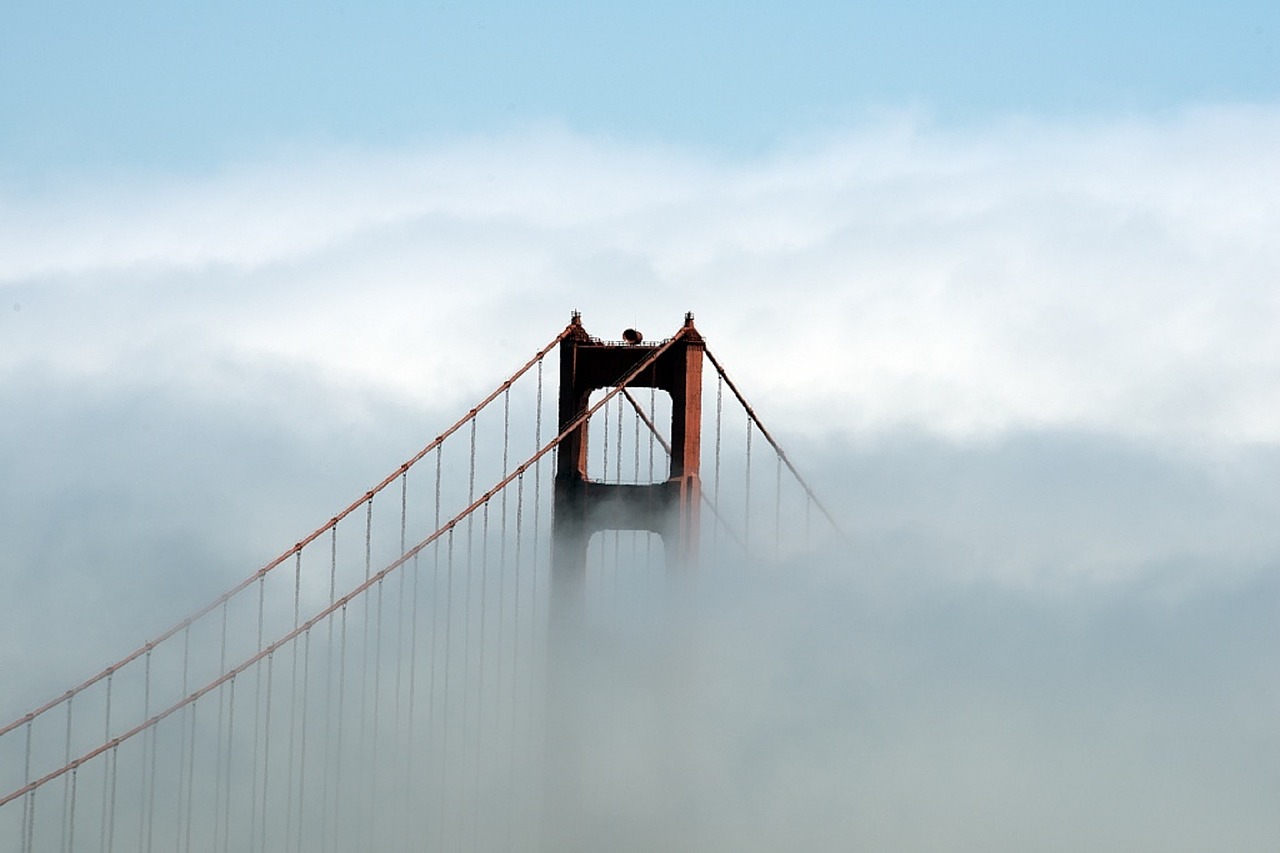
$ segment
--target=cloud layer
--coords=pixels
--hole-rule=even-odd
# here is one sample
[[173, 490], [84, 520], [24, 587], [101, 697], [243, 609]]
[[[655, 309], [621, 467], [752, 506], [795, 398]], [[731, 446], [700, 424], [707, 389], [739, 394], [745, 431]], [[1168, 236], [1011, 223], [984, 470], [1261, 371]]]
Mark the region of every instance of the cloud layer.
[[[498, 140], [480, 139], [414, 150], [289, 153], [198, 180], [146, 179], [35, 199], [12, 197], [0, 207], [0, 284], [5, 290], [5, 370], [40, 364], [85, 375], [139, 369], [210, 383], [227, 364], [285, 363], [410, 400], [436, 400], [461, 384], [477, 390], [562, 325], [570, 308], [583, 309], [590, 328], [609, 337], [633, 322], [651, 335], [668, 334], [691, 308], [715, 346], [773, 413], [798, 429], [865, 433], [905, 427], [961, 438], [1040, 428], [1089, 429], [1164, 440], [1269, 441], [1280, 429], [1271, 391], [1280, 377], [1280, 344], [1276, 344], [1279, 203], [1274, 200], [1280, 116], [1273, 107], [1192, 110], [1168, 118], [1092, 124], [1015, 121], [968, 130], [940, 129], [906, 116], [803, 143], [761, 159], [725, 164], [682, 150], [636, 147], [544, 128]], [[454, 344], [474, 349], [464, 361], [445, 355]]]

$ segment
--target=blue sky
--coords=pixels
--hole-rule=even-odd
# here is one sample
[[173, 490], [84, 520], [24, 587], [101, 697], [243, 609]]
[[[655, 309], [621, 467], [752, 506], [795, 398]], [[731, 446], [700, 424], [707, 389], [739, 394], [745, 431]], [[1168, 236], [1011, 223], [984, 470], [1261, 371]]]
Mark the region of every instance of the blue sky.
[[[1274, 850], [1280, 789], [1280, 335], [1280, 5], [1259, 3], [643, 3], [10, 3], [0, 16], [0, 539], [0, 644], [2, 674], [1, 717], [96, 670], [245, 576], [409, 457], [582, 310], [589, 331], [611, 338], [629, 325], [662, 336], [693, 309], [700, 329], [772, 429], [845, 520], [855, 545], [833, 563], [798, 568], [801, 581], [744, 593], [753, 612], [726, 630], [726, 666], [747, 686], [726, 705], [749, 709], [765, 765], [755, 777], [785, 829], [824, 830], [808, 810], [871, 803], [850, 832], [873, 848], [975, 850]], [[739, 828], [772, 816], [729, 810]], [[743, 756], [725, 742], [725, 773]], [[1013, 821], [985, 820], [1018, 803]]]
[[883, 109], [917, 109], [944, 123], [976, 123], [1007, 115], [1043, 116], [1153, 114], [1192, 104], [1270, 102], [1280, 94], [1280, 10], [1263, 2], [899, 3], [424, 3], [114, 3], [8, 2], [0, 37], [0, 166], [8, 183], [111, 170], [202, 170], [275, 148], [320, 143], [394, 145], [465, 134], [500, 132], [532, 122], [558, 122], [585, 134], [703, 147], [724, 153], [758, 152], [805, 134], [837, 131]]

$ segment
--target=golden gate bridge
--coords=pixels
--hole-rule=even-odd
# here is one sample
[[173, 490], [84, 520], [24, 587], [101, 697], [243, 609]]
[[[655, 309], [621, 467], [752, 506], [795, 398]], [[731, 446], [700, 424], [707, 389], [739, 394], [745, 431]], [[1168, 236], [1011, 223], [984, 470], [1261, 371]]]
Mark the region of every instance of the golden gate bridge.
[[[0, 845], [24, 853], [100, 851], [250, 852], [567, 849], [589, 843], [572, 827], [589, 823], [594, 766], [610, 761], [609, 749], [585, 748], [583, 731], [621, 701], [604, 686], [577, 693], [570, 661], [585, 648], [617, 648], [619, 637], [644, 635], [680, 577], [691, 571], [734, 571], [746, 563], [783, 562], [838, 527], [695, 328], [692, 314], [669, 339], [647, 343], [632, 329], [614, 343], [588, 335], [576, 311], [570, 324], [480, 402], [364, 495], [219, 597], [86, 680], [0, 728]], [[558, 354], [558, 392], [548, 391], [548, 357]], [[704, 360], [714, 370], [714, 390], [702, 386]]]

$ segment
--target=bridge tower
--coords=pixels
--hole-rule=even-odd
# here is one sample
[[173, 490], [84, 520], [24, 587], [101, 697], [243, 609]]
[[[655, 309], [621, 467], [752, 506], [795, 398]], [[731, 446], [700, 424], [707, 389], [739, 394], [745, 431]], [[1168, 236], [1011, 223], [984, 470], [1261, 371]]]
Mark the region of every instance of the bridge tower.
[[[654, 388], [667, 392], [671, 397], [670, 468], [666, 479], [648, 484], [623, 484], [592, 481], [587, 475], [588, 421], [581, 422], [560, 444], [554, 490], [552, 582], [556, 607], [579, 608], [584, 587], [588, 541], [594, 533], [606, 530], [648, 530], [663, 537], [669, 568], [689, 568], [696, 560], [698, 548], [700, 485], [699, 481], [702, 375], [705, 342], [694, 326], [692, 313], [688, 313], [676, 339], [651, 363], [626, 384], [628, 388]], [[558, 414], [560, 432], [570, 427], [588, 407], [591, 392], [612, 387], [646, 361], [666, 343], [608, 343], [587, 334], [579, 314], [574, 311], [568, 333], [559, 345], [560, 379]]]
[[[589, 716], [606, 684], [592, 683], [610, 665], [594, 657], [585, 633], [587, 556], [592, 534], [608, 530], [642, 530], [661, 535], [665, 547], [667, 572], [690, 568], [697, 557], [701, 492], [699, 479], [702, 375], [705, 344], [688, 313], [683, 326], [671, 340], [650, 344], [629, 333], [630, 343], [607, 343], [587, 334], [576, 311], [559, 345], [560, 379], [558, 411], [559, 433], [565, 436], [559, 446], [553, 496], [551, 584], [547, 686], [546, 773], [542, 849], [548, 853], [589, 853], [606, 844], [591, 808], [583, 805], [591, 796], [593, 768], [602, 758], [583, 742], [582, 733], [593, 729]], [[605, 483], [588, 477], [588, 410], [592, 391], [617, 388], [623, 381], [626, 388], [653, 388], [667, 392], [671, 397], [670, 467], [666, 477], [651, 483]]]

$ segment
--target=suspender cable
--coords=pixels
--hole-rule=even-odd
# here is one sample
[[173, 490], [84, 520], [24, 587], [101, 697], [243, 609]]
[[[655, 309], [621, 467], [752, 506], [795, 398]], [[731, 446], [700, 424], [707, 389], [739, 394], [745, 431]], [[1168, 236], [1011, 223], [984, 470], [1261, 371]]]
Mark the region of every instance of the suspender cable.
[[75, 827], [76, 805], [78, 781], [78, 767], [72, 769], [70, 787], [71, 791], [70, 796], [70, 808], [67, 851], [74, 850], [75, 840]]
[[775, 558], [780, 558], [781, 552], [781, 495], [782, 473], [782, 463], [780, 457], [776, 457], [775, 464], [775, 516], [774, 520], [775, 546]]
[[[399, 572], [398, 591], [396, 597], [396, 622], [394, 664], [394, 700], [393, 735], [395, 742], [404, 742], [407, 733], [411, 738], [412, 731], [406, 732], [401, 729], [403, 671], [402, 665], [404, 634], [404, 616], [406, 601], [407, 572]], [[407, 530], [407, 471], [401, 474], [401, 507], [400, 520], [399, 553], [405, 551]], [[407, 786], [397, 786], [400, 791], [399, 803], [400, 807], [398, 824], [403, 826], [406, 822], [408, 814]], [[415, 559], [413, 569], [416, 578], [416, 570], [417, 562]]]
[[602, 439], [601, 461], [602, 465], [601, 481], [608, 482], [609, 460], [609, 421], [610, 407], [606, 404], [603, 408], [603, 426], [601, 431]]
[[[617, 409], [616, 426], [616, 458], [615, 475], [618, 482], [622, 482], [623, 436], [623, 422], [622, 399], [617, 399], [616, 404]], [[614, 531], [614, 566], [612, 584], [613, 601], [611, 605], [616, 616], [619, 575], [621, 570], [620, 555], [620, 543], [621, 535], [620, 531]]]
[[[249, 842], [251, 853], [256, 834], [259, 816], [259, 799], [258, 794], [259, 772], [259, 758], [262, 723], [262, 667], [254, 667], [253, 720], [253, 738], [252, 759], [250, 765], [251, 787], [250, 799]], [[258, 585], [259, 594], [258, 599], [257, 632], [256, 649], [261, 652], [264, 636], [265, 576], [259, 578]]]
[[[258, 811], [260, 816], [260, 833], [258, 850], [265, 853], [266, 849], [268, 802], [269, 804], [271, 717], [274, 675], [273, 671], [274, 653], [267, 655], [266, 691], [265, 702], [263, 743], [261, 807]], [[256, 767], [254, 771], [256, 777], [257, 772]], [[296, 645], [291, 644], [295, 650]]]
[[[149, 758], [153, 756], [153, 746], [155, 735], [155, 728], [143, 740], [142, 747], [143, 753], [140, 765], [140, 786], [138, 835], [140, 852], [146, 849], [142, 843], [147, 834], [148, 803], [152, 799], [148, 782]], [[143, 718], [150, 716], [152, 654], [149, 649], [145, 656], [144, 667]]]
[[[107, 844], [108, 806], [110, 766], [111, 752], [104, 760], [103, 769], [102, 809], [100, 824], [100, 842], [99, 849], [105, 851]], [[104, 727], [104, 741], [109, 741], [111, 736], [111, 720], [114, 673], [107, 676]]]
[[107, 765], [110, 769], [109, 796], [107, 803], [105, 853], [113, 853], [114, 847], [118, 765], [118, 745], [112, 747], [107, 756]]
[[[648, 458], [648, 481], [653, 483], [655, 478], [655, 440], [658, 436], [657, 430], [652, 424], [652, 420], [645, 420], [649, 427]], [[649, 398], [649, 414], [656, 417], [657, 406], [656, 387], [651, 386]], [[652, 559], [653, 537], [646, 537], [646, 552], [645, 557], [646, 565], [652, 565]], [[646, 417], [637, 404], [637, 414], [642, 417]], [[669, 447], [667, 451], [670, 456]]]
[[228, 853], [232, 806], [231, 802], [233, 753], [234, 741], [235, 691], [235, 675], [233, 671], [229, 683], [228, 717], [227, 724], [227, 757], [225, 765], [225, 775], [221, 781], [225, 788], [222, 833], [222, 853]]
[[[34, 821], [34, 803], [35, 791], [31, 790], [24, 799], [22, 819], [20, 826], [20, 840], [21, 850], [25, 853], [30, 853], [32, 846], [32, 829]], [[25, 751], [23, 780], [24, 786], [31, 782], [32, 730], [33, 717], [28, 716], [25, 728]]]
[[404, 756], [402, 790], [405, 807], [401, 822], [402, 831], [401, 848], [408, 851], [411, 835], [409, 828], [413, 794], [416, 788], [415, 765], [416, 746], [415, 709], [417, 665], [417, 646], [421, 568], [419, 556], [415, 556], [412, 565], [409, 650], [406, 720], [404, 740], [409, 744]]
[[[714, 435], [714, 464], [713, 487], [713, 504], [718, 506], [720, 498], [721, 464], [722, 430], [723, 387], [723, 378], [717, 374], [717, 382]], [[718, 527], [713, 527], [713, 545], [718, 539]]]
[[[65, 853], [69, 850], [67, 839], [68, 829], [71, 819], [68, 811], [70, 803], [70, 785], [71, 781], [69, 777], [64, 777], [63, 794], [63, 812], [62, 833], [60, 849]], [[72, 714], [75, 696], [70, 696], [66, 704], [66, 721], [65, 744], [64, 764], [69, 764], [71, 760], [71, 748]], [[184, 696], [185, 692], [186, 682], [185, 660], [184, 663]]]
[[450, 660], [452, 624], [453, 551], [454, 531], [451, 525], [448, 532], [446, 551], [446, 593], [444, 666], [442, 699], [441, 748], [440, 766], [441, 770], [441, 813], [439, 817], [439, 850], [445, 850], [445, 827], [448, 811], [446, 805], [448, 786], [448, 753]]
[[[536, 648], [539, 607], [538, 602], [538, 578], [540, 549], [541, 465], [535, 465], [533, 469], [534, 480], [533, 523], [530, 607], [531, 611], [530, 628], [530, 649]], [[543, 377], [543, 364], [539, 361], [537, 372], [537, 379], [535, 413], [535, 446], [540, 447], [542, 443]], [[533, 689], [533, 680], [536, 676], [536, 661], [531, 661], [529, 668], [530, 688], [531, 696]]]
[[[321, 777], [321, 820], [327, 828], [320, 833], [321, 843], [321, 853], [326, 853], [330, 834], [327, 830], [328, 821], [326, 815], [329, 811], [330, 771], [333, 738], [331, 737], [334, 718], [332, 710], [334, 648], [334, 627], [333, 620], [326, 620], [325, 684], [324, 686], [325, 698]], [[331, 606], [336, 595], [336, 568], [337, 530], [336, 526], [331, 529], [330, 545], [329, 602]]]
[[748, 556], [750, 556], [749, 546], [751, 527], [751, 489], [753, 425], [752, 421], [748, 415], [746, 422], [746, 454], [745, 477], [745, 496], [744, 509], [745, 513], [743, 537]]
[[[194, 780], [196, 712], [196, 703], [190, 707], [190, 735], [187, 746], [180, 760], [179, 777], [179, 814], [185, 813], [185, 820], [179, 819], [179, 839], [183, 853], [190, 853], [190, 831], [193, 815], [193, 803], [192, 788]], [[190, 626], [184, 628], [182, 694], [187, 696], [189, 688], [189, 670]], [[183, 709], [182, 723], [186, 723], [187, 709]]]
[[[482, 534], [480, 576], [480, 618], [479, 631], [475, 743], [475, 759], [474, 766], [475, 790], [479, 790], [481, 781], [484, 708], [485, 670], [486, 657], [487, 585], [490, 517], [490, 502], [485, 502], [482, 507]], [[477, 797], [472, 818], [471, 848], [476, 850], [479, 822], [479, 802]]]
[[519, 695], [520, 604], [522, 553], [522, 537], [524, 493], [524, 475], [517, 479], [515, 519], [514, 570], [514, 590], [512, 640], [511, 706], [506, 800], [509, 806], [507, 831], [508, 847], [513, 843], [511, 815], [514, 811], [514, 789], [516, 770], [517, 714], [520, 706]]
[[[292, 813], [295, 758], [297, 705], [298, 683], [298, 654], [297, 644], [291, 645], [289, 713], [289, 735], [286, 764], [285, 829], [284, 852], [291, 850], [292, 832]], [[295, 630], [300, 623], [300, 591], [302, 551], [296, 554], [294, 578], [294, 602], [293, 625]], [[303, 691], [303, 711], [305, 720], [306, 693], [304, 684]], [[302, 824], [302, 815], [300, 810], [298, 818], [299, 831]], [[310, 636], [308, 632], [307, 643]]]
[[[394, 721], [393, 730], [397, 738], [402, 737], [401, 728], [402, 668], [400, 664], [403, 654], [405, 594], [408, 572], [399, 572], [398, 591], [396, 598], [396, 625], [394, 667], [395, 674], [394, 697]], [[406, 546], [407, 524], [407, 471], [401, 477], [402, 484], [399, 547], [398, 553], [403, 553]]]
[[[147, 800], [147, 814], [144, 852], [149, 853], [153, 850], [155, 811], [155, 798], [157, 783], [158, 729], [153, 727], [150, 733], [151, 738], [148, 776], [149, 780], [146, 792]], [[145, 715], [151, 714], [149, 706]]]
[[[506, 619], [507, 581], [508, 494], [504, 489], [500, 497], [500, 514], [498, 579], [499, 579], [498, 599], [497, 634], [495, 647], [497, 656], [495, 678], [495, 731], [500, 724], [501, 716], [504, 663], [504, 640]], [[502, 467], [504, 476], [509, 467], [510, 421], [510, 399], [508, 393], [504, 398], [503, 442], [503, 462]]]
[[336, 733], [334, 745], [334, 797], [332, 810], [333, 824], [332, 834], [326, 833], [326, 838], [332, 838], [335, 851], [343, 851], [338, 832], [343, 825], [341, 814], [343, 779], [343, 732], [344, 728], [347, 622], [348, 609], [346, 600], [342, 598], [341, 603], [338, 673], [338, 697], [336, 713]]
[[[217, 736], [214, 781], [214, 810], [215, 814], [213, 842], [213, 850], [218, 851], [220, 838], [219, 834], [221, 827], [218, 818], [221, 813], [222, 804], [221, 800], [223, 787], [220, 783], [223, 772], [223, 751], [222, 746], [223, 730], [226, 708], [226, 690], [219, 689], [218, 694], [219, 706], [217, 722]], [[222, 607], [219, 674], [225, 674], [226, 667], [227, 618], [228, 602], [224, 600]]]
[[[362, 610], [359, 689], [360, 693], [358, 752], [356, 758], [358, 763], [368, 755], [367, 747], [369, 731], [368, 720], [369, 692], [368, 688], [369, 674], [369, 635], [370, 621], [369, 616], [370, 596], [362, 596]], [[372, 526], [373, 498], [370, 494], [367, 499], [364, 546], [365, 580], [368, 581], [372, 574]], [[364, 795], [366, 786], [361, 786], [354, 795], [358, 807], [363, 806], [367, 799]], [[359, 832], [361, 826], [357, 826], [355, 831]]]
[[381, 709], [380, 697], [381, 653], [381, 644], [383, 616], [384, 580], [380, 579], [375, 583], [376, 597], [376, 624], [374, 630], [374, 652], [372, 702], [372, 719], [367, 758], [370, 764], [370, 776], [366, 788], [366, 801], [368, 805], [368, 815], [365, 826], [369, 836], [366, 849], [373, 848], [372, 834], [378, 802], [379, 756], [379, 740]]
[[[304, 816], [308, 721], [310, 674], [310, 652], [312, 633], [308, 629], [305, 634], [302, 673], [302, 692], [303, 698], [301, 710], [300, 741], [300, 752], [298, 768], [298, 791], [297, 795], [298, 829], [294, 853], [302, 853], [306, 822]], [[289, 838], [286, 836], [285, 852], [289, 849]]]
[[[433, 549], [431, 629], [430, 652], [430, 674], [428, 688], [428, 730], [430, 753], [433, 760], [436, 740], [437, 704], [436, 700], [437, 674], [439, 656], [437, 652], [440, 620], [439, 616], [440, 598], [440, 548], [438, 542]], [[441, 452], [438, 448], [436, 455], [435, 480], [434, 528], [439, 529], [441, 514]], [[445, 606], [446, 619], [448, 612], [448, 601], [446, 598]], [[431, 766], [434, 770], [435, 764], [434, 759]], [[432, 782], [436, 775], [432, 772]]]
[[[474, 540], [474, 514], [468, 513], [466, 520], [466, 559], [463, 579], [464, 589], [462, 648], [462, 672], [460, 696], [461, 700], [459, 741], [463, 750], [465, 750], [469, 717], [469, 702], [471, 667], [472, 588]], [[468, 503], [474, 502], [476, 458], [476, 436], [477, 424], [473, 419], [471, 427], [471, 435], [468, 492]]]

